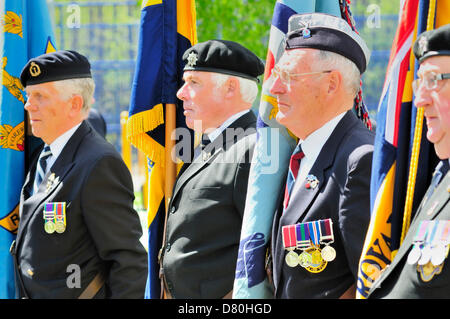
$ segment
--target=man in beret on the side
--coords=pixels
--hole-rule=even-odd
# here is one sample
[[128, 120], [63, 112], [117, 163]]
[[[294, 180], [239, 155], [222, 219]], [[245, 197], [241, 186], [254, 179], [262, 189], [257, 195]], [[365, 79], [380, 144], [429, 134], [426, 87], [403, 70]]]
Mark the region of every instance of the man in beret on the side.
[[412, 298], [416, 299], [433, 298], [450, 299], [450, 263], [448, 259], [450, 239], [450, 174], [449, 170], [450, 146], [450, 24], [436, 29], [422, 33], [414, 43], [413, 51], [420, 66], [417, 74], [418, 78], [413, 83], [414, 101], [416, 108], [423, 108], [427, 126], [427, 139], [434, 144], [434, 148], [437, 155], [441, 160], [435, 170], [429, 187], [411, 223], [408, 231], [393, 261], [373, 284], [369, 293], [369, 298]]
[[374, 135], [352, 111], [354, 100], [360, 86], [360, 76], [365, 70], [369, 61], [369, 51], [363, 39], [351, 29], [345, 20], [326, 14], [315, 13], [294, 15], [290, 18], [284, 53], [273, 69], [273, 81], [270, 92], [277, 97], [278, 105], [277, 121], [287, 127], [300, 140], [291, 157], [285, 187], [279, 197], [280, 206], [275, 214], [272, 235], [273, 280], [276, 298], [354, 298], [359, 261], [370, 217], [370, 180]]
[[238, 43], [221, 40], [210, 40], [191, 47], [182, 55], [185, 65], [183, 77], [185, 83], [177, 93], [177, 97], [182, 100], [187, 126], [202, 134], [202, 142], [194, 152], [194, 160], [182, 167], [174, 186], [173, 195], [169, 205], [160, 263], [165, 298], [231, 298], [235, 272], [251, 157], [256, 137], [256, 117], [250, 109], [258, 92], [257, 79], [264, 71], [264, 66], [258, 57]]
[[32, 162], [22, 190], [20, 201], [20, 220], [17, 237], [11, 248], [16, 272], [16, 289], [19, 298], [144, 298], [147, 267], [146, 251], [140, 242], [142, 231], [137, 213], [133, 208], [133, 186], [130, 173], [117, 151], [86, 122], [93, 99], [94, 87], [88, 59], [75, 51], [58, 51], [32, 58], [23, 68], [20, 78], [27, 95], [25, 109], [28, 113], [33, 135], [42, 139], [44, 144]]

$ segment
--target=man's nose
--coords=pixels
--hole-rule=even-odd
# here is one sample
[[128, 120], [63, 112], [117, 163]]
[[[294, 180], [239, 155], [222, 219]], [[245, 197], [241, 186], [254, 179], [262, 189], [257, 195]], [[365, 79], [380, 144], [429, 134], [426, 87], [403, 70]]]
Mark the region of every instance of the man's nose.
[[276, 95], [280, 94], [284, 92], [286, 88], [285, 84], [282, 82], [280, 77], [272, 75], [272, 84], [269, 90], [269, 91], [272, 95]]
[[422, 84], [421, 86], [419, 86], [415, 93], [414, 98], [414, 105], [418, 108], [425, 107], [429, 106], [432, 102], [430, 94], [430, 91], [426, 89]]
[[178, 90], [176, 94], [177, 98], [183, 101], [185, 100], [185, 93], [186, 95], [185, 90], [186, 84], [182, 84], [184, 85]]

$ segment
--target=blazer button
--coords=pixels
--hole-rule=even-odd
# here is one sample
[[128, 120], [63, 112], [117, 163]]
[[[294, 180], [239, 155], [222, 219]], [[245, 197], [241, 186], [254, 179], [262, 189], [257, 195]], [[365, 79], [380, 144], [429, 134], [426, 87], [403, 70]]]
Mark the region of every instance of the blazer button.
[[166, 246], [166, 251], [169, 252], [171, 248], [171, 246], [169, 242]]
[[173, 214], [176, 212], [176, 209], [173, 205], [170, 212]]

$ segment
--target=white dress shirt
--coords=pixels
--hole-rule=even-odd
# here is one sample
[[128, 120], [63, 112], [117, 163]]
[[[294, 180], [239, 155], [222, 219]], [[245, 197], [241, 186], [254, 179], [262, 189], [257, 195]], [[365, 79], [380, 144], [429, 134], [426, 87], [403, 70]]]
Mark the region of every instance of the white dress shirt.
[[57, 138], [49, 145], [52, 155], [47, 158], [47, 164], [45, 174], [48, 172], [57, 159], [61, 153], [63, 149], [69, 140], [81, 124], [81, 121], [79, 124], [73, 127], [61, 135]]

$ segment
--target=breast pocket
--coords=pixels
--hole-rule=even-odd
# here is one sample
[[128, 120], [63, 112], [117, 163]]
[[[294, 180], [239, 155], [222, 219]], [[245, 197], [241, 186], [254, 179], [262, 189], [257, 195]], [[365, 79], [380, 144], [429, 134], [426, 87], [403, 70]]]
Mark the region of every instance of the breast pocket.
[[191, 200], [202, 199], [211, 199], [220, 198], [222, 193], [221, 188], [219, 187], [203, 187], [199, 188], [194, 188], [190, 190], [189, 191], [189, 197]]

